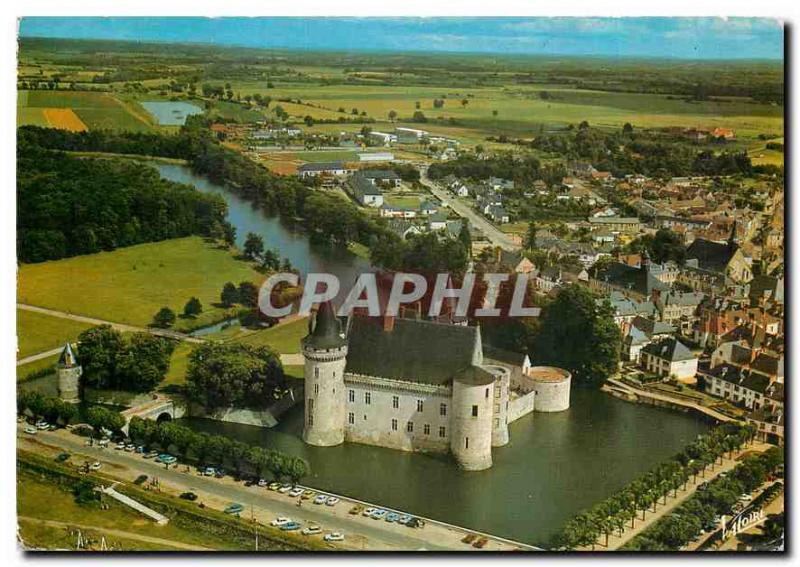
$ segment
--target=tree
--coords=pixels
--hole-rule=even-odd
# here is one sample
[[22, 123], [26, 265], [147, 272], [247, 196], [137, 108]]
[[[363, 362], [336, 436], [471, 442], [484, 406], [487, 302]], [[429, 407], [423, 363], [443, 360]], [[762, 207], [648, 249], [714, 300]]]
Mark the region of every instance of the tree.
[[498, 115], [498, 111], [496, 110], [492, 110], [492, 115], [493, 117], [497, 117]]
[[223, 287], [221, 294], [221, 303], [226, 307], [230, 307], [239, 301], [239, 296], [238, 291], [235, 285], [231, 282], [226, 282]]
[[244, 306], [254, 308], [258, 306], [258, 302], [259, 290], [257, 286], [251, 282], [247, 281], [239, 283], [238, 294], [240, 303]]
[[622, 132], [623, 136], [628, 136], [628, 137], [632, 136], [633, 132], [633, 126], [628, 122], [626, 122], [623, 126]]
[[272, 271], [276, 271], [280, 269], [280, 257], [277, 251], [272, 249], [268, 249], [263, 252], [262, 259], [262, 267], [267, 270]]
[[652, 241], [652, 254], [653, 260], [659, 263], [663, 263], [671, 260], [682, 266], [685, 262], [686, 250], [679, 235], [667, 228], [661, 228], [656, 233]]
[[184, 315], [188, 317], [195, 317], [201, 313], [203, 309], [200, 300], [196, 297], [192, 297], [186, 304], [183, 311]]
[[467, 257], [470, 258], [472, 257], [472, 242], [469, 225], [469, 222], [466, 218], [462, 220], [462, 224], [458, 236], [458, 238], [467, 253]]
[[395, 110], [390, 110], [388, 113], [388, 117], [392, 123], [393, 122], [396, 120], [398, 114], [397, 113]]
[[421, 107], [421, 103], [418, 101], [416, 101], [415, 104], [415, 109], [419, 110]]
[[607, 377], [617, 371], [621, 338], [620, 329], [614, 322], [612, 309], [606, 301], [599, 305], [592, 293], [579, 285], [570, 285], [560, 291], [555, 300], [544, 309], [540, 330], [533, 345], [537, 360], [569, 370], [577, 381], [601, 385]]
[[314, 120], [312, 116], [308, 115], [307, 114], [304, 118], [304, 122], [306, 125], [306, 126], [310, 127], [314, 125]]
[[156, 314], [153, 319], [153, 325], [157, 327], [164, 328], [168, 328], [172, 326], [176, 320], [176, 316], [173, 310], [165, 306], [160, 309]]
[[427, 118], [423, 112], [418, 110], [416, 111], [415, 111], [412, 117], [412, 122], [416, 122], [421, 123], [427, 122]]
[[262, 255], [264, 251], [264, 241], [261, 236], [252, 232], [248, 232], [244, 245], [244, 254], [249, 260], [254, 260]]
[[536, 243], [537, 227], [534, 221], [529, 221], [524, 246], [526, 250], [532, 250], [536, 248]]

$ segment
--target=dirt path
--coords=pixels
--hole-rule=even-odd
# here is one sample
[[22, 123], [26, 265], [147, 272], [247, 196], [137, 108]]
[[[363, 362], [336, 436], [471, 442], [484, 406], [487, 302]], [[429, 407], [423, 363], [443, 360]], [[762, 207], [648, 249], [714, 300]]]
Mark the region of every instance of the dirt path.
[[72, 523], [36, 518], [28, 516], [18, 516], [18, 520], [38, 523], [52, 527], [75, 528], [83, 530], [91, 530], [118, 537], [127, 539], [140, 541], [157, 545], [161, 545], [180, 550], [195, 551], [214, 551], [213, 549], [200, 546], [183, 543], [178, 541], [165, 539], [109, 528]]

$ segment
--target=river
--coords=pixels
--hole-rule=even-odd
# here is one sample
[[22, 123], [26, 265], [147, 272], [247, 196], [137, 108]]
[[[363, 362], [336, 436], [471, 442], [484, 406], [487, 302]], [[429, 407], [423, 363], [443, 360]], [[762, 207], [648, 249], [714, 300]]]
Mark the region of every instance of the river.
[[[690, 414], [622, 401], [595, 390], [573, 387], [570, 410], [561, 413], [528, 415], [510, 426], [510, 444], [493, 451], [493, 468], [473, 474], [460, 471], [448, 456], [412, 454], [353, 443], [331, 448], [310, 447], [301, 442], [302, 408], [294, 408], [274, 430], [191, 418], [179, 420], [198, 430], [227, 435], [249, 443], [276, 448], [308, 459], [313, 473], [304, 481], [316, 487], [536, 545], [542, 545], [573, 515], [606, 497], [685, 446], [709, 426]], [[240, 246], [247, 232], [256, 232], [304, 273], [313, 270], [334, 272], [347, 279], [370, 267], [367, 262], [350, 254], [334, 253], [311, 246], [305, 236], [257, 210], [220, 186], [194, 174], [185, 166], [154, 163], [164, 177], [222, 195], [229, 205], [229, 219], [236, 228]], [[25, 387], [43, 388], [53, 386], [51, 377]]]

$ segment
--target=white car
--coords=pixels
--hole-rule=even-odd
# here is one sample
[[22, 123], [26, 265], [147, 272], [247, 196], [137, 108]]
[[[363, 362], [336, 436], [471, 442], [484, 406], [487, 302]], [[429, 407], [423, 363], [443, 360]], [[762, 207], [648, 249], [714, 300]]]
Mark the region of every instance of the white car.
[[37, 431], [35, 427], [28, 425], [24, 427], [24, 431], [26, 434], [35, 435], [36, 435]]
[[278, 517], [276, 518], [270, 522], [270, 525], [278, 527], [287, 524], [291, 523], [293, 521], [289, 518], [285, 517]]
[[343, 539], [345, 539], [343, 534], [339, 532], [333, 532], [324, 535], [324, 540], [330, 542], [340, 542], [345, 540]]
[[367, 507], [362, 513], [363, 516], [370, 517], [377, 509], [373, 507]]
[[339, 498], [338, 498], [334, 496], [331, 496], [327, 498], [326, 503], [327, 506], [333, 506], [339, 502]]
[[36, 423], [36, 428], [39, 430], [46, 430], [50, 427], [48, 423], [43, 421], [40, 421]]
[[305, 489], [297, 487], [292, 489], [287, 494], [291, 497], [297, 497], [302, 495]]
[[89, 468], [91, 470], [99, 470], [101, 467], [101, 463], [97, 461], [96, 461], [90, 465]]
[[124, 450], [125, 448], [125, 443], [121, 442], [120, 442], [115, 445], [115, 450]]
[[307, 536], [320, 534], [323, 530], [317, 525], [310, 525], [302, 530], [301, 532], [302, 534]]
[[266, 487], [268, 484], [267, 480], [263, 479], [259, 479], [257, 483], [258, 486], [261, 487]]
[[278, 491], [280, 493], [285, 494], [289, 492], [293, 489], [291, 485], [285, 484], [280, 487]]
[[739, 501], [744, 502], [749, 502], [753, 499], [751, 495], [749, 494], [742, 494], [739, 499]]

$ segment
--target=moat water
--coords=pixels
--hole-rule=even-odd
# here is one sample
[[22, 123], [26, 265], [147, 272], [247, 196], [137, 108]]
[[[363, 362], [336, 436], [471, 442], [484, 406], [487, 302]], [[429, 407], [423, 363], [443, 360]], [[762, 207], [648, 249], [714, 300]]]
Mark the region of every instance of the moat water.
[[[302, 406], [291, 410], [276, 428], [269, 429], [190, 418], [179, 420], [197, 430], [225, 435], [307, 458], [313, 472], [304, 482], [315, 487], [532, 544], [543, 545], [570, 517], [608, 496], [676, 452], [709, 428], [707, 424], [690, 414], [621, 401], [596, 390], [573, 387], [570, 410], [555, 414], [531, 414], [510, 425], [510, 444], [493, 450], [494, 467], [486, 471], [474, 473], [461, 472], [449, 456], [415, 454], [350, 443], [329, 449], [306, 446], [300, 438], [303, 423]], [[334, 254], [311, 245], [303, 234], [268, 216], [223, 188], [191, 173], [185, 166], [154, 164], [165, 178], [195, 185], [201, 191], [219, 193], [229, 204], [229, 220], [236, 226], [239, 245], [250, 231], [262, 234], [268, 247], [275, 247], [302, 271], [330, 271], [348, 279], [369, 268], [368, 262], [349, 254]], [[55, 392], [53, 377], [26, 383], [23, 387]]]

